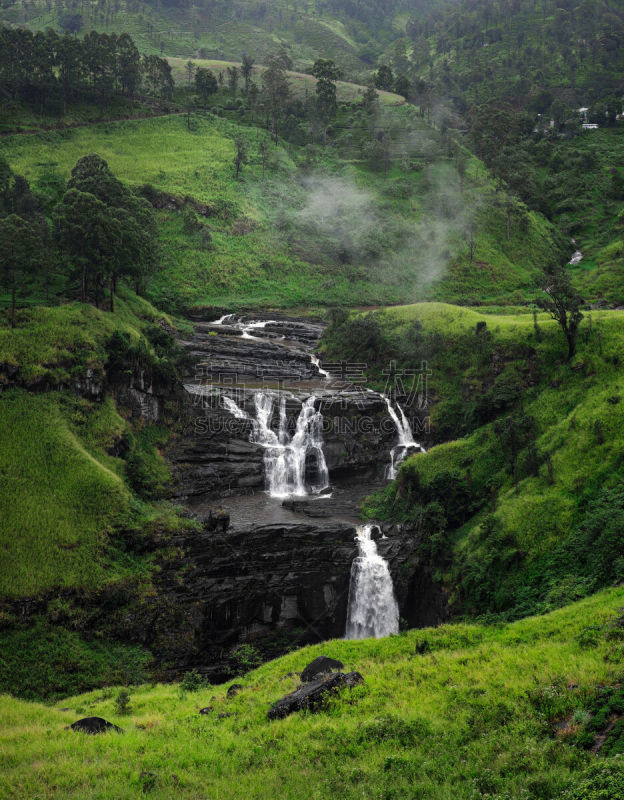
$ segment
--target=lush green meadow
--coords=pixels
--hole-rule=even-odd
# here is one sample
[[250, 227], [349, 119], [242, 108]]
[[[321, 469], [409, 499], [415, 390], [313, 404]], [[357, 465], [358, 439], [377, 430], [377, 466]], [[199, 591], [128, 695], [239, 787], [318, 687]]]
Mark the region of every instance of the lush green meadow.
[[[410, 632], [382, 640], [334, 641], [296, 651], [242, 677], [243, 689], [235, 699], [225, 699], [226, 687], [206, 687], [190, 693], [178, 685], [130, 687], [130, 712], [122, 716], [116, 709], [117, 689], [103, 689], [46, 706], [5, 697], [0, 700], [0, 759], [4, 796], [9, 799], [98, 797], [107, 800], [141, 797], [146, 793], [155, 798], [305, 798], [416, 798], [446, 800], [500, 797], [527, 800], [538, 798], [617, 798], [622, 793], [621, 740], [606, 758], [585, 752], [577, 742], [593, 741], [591, 722], [610, 696], [604, 688], [621, 683], [621, 613], [624, 591], [619, 587], [540, 618], [531, 618], [505, 626], [452, 625]], [[323, 652], [364, 675], [366, 684], [330, 702], [325, 710], [269, 723], [266, 714], [272, 702], [297, 686], [297, 678], [289, 675]], [[65, 726], [85, 715], [100, 715], [124, 728], [124, 733], [91, 737], [65, 730]], [[206, 705], [214, 709], [203, 716], [197, 712]]]

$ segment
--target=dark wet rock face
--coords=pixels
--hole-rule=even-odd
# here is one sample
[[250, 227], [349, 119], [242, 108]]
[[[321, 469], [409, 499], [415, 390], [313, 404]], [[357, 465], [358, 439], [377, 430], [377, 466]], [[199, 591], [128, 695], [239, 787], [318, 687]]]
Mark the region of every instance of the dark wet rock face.
[[319, 678], [303, 686], [299, 689], [283, 697], [272, 706], [268, 713], [268, 719], [273, 720], [281, 719], [293, 713], [304, 710], [317, 711], [323, 707], [328, 698], [345, 688], [351, 688], [365, 682], [363, 678], [357, 671], [348, 673], [337, 673]]
[[[134, 617], [131, 630], [125, 612], [109, 618], [109, 624], [123, 626], [130, 640], [139, 640], [154, 653], [157, 662], [168, 665], [161, 677], [179, 679], [190, 669], [196, 669], [210, 681], [219, 682], [234, 678], [237, 668], [229, 666], [231, 653], [241, 644], [251, 645], [266, 659], [276, 657], [289, 649], [344, 636], [352, 561], [357, 553], [354, 523], [333, 520], [307, 521], [250, 526], [221, 532], [187, 533], [172, 537], [170, 544], [175, 556], [165, 563], [156, 577], [156, 596], [145, 603]], [[412, 535], [396, 533], [377, 542], [379, 553], [388, 561], [401, 614], [405, 618], [414, 618], [410, 603], [418, 610], [421, 598], [412, 594], [415, 577], [419, 572], [415, 541]], [[438, 622], [443, 618], [427, 617], [427, 621]]]
[[[340, 380], [327, 380], [313, 362], [312, 355], [324, 328], [323, 323], [284, 317], [267, 321], [265, 327], [240, 329], [254, 320], [241, 315], [232, 315], [219, 324], [197, 320], [193, 335], [183, 343], [197, 361], [195, 372], [186, 377], [182, 431], [166, 452], [177, 482], [172, 496], [180, 502], [264, 490], [264, 448], [249, 441], [256, 412], [254, 396], [259, 390], [275, 396], [273, 428], [277, 426], [277, 404], [285, 396], [289, 433], [294, 431], [303, 400], [313, 394], [316, 398], [315, 408], [323, 414], [323, 452], [331, 476], [338, 477], [364, 471], [373, 472], [382, 480], [390, 449], [396, 442], [396, 431], [381, 396]], [[220, 394], [229, 395], [246, 418], [236, 416], [224, 403]], [[312, 479], [316, 468], [313, 453], [305, 467]]]
[[344, 666], [340, 661], [324, 656], [319, 656], [307, 665], [301, 673], [301, 679], [302, 683], [307, 683], [320, 676], [329, 673], [341, 671]]
[[100, 717], [86, 717], [71, 724], [70, 728], [77, 732], [81, 732], [92, 735], [113, 731], [117, 733], [123, 733], [123, 730], [117, 726]]

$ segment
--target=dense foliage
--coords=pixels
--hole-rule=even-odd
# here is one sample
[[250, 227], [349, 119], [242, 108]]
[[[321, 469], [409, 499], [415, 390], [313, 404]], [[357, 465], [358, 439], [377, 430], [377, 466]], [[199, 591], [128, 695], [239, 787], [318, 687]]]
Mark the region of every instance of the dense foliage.
[[69, 102], [91, 100], [104, 105], [115, 92], [132, 98], [142, 87], [149, 93], [165, 99], [170, 98], [174, 86], [169, 64], [165, 59], [152, 55], [141, 55], [131, 37], [126, 33], [110, 35], [93, 31], [79, 39], [67, 32], [61, 36], [52, 30], [34, 34], [27, 29], [1, 27], [0, 32], [0, 93], [9, 98], [22, 101], [41, 111], [53, 112], [66, 108]]
[[112, 173], [102, 157], [93, 154], [79, 158], [60, 201], [50, 203], [52, 231], [45, 210], [45, 201], [30, 190], [29, 184], [22, 176], [13, 174], [6, 162], [0, 160], [0, 171], [5, 178], [0, 193], [0, 283], [11, 293], [12, 323], [14, 328], [17, 291], [33, 294], [37, 284], [44, 286], [49, 301], [51, 273], [55, 273], [58, 290], [73, 289], [73, 282], [78, 281], [80, 299], [100, 305], [104, 290], [108, 288], [110, 310], [114, 310], [114, 298], [118, 281], [122, 276], [131, 279], [138, 293], [144, 287], [146, 279], [157, 267], [156, 230], [152, 207], [147, 201], [128, 190]]

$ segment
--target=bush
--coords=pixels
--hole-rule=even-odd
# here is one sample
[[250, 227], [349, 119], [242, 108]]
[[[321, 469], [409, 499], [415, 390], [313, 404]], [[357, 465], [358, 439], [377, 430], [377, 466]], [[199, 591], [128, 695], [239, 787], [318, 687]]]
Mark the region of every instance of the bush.
[[244, 643], [239, 645], [230, 652], [229, 661], [232, 671], [236, 674], [244, 674], [257, 667], [262, 663], [262, 657], [260, 651], [251, 645]]
[[115, 706], [116, 712], [120, 715], [125, 715], [129, 713], [130, 709], [130, 694], [127, 689], [123, 688], [119, 692], [115, 700]]
[[613, 800], [624, 797], [624, 765], [621, 760], [612, 760], [592, 765], [580, 778], [576, 778], [574, 783], [567, 791], [563, 793], [562, 800]]
[[206, 684], [205, 680], [201, 674], [197, 670], [193, 669], [185, 673], [180, 684], [180, 689], [184, 692], [196, 692], [203, 688]]

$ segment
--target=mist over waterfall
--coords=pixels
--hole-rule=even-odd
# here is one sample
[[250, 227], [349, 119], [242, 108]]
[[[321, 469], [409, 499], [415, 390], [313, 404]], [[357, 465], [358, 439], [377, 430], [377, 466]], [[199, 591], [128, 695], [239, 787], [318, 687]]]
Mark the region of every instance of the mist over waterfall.
[[389, 397], [383, 394], [382, 396], [387, 406], [388, 412], [396, 427], [399, 437], [399, 442], [390, 452], [390, 463], [386, 470], [386, 476], [388, 480], [392, 480], [397, 477], [398, 468], [407, 455], [410, 449], [416, 449], [425, 452], [423, 447], [414, 440], [412, 430], [408, 420], [404, 412], [399, 403], [395, 401], [399, 413], [396, 412]]
[[[238, 419], [249, 419], [252, 423], [251, 441], [264, 447], [264, 464], [266, 485], [270, 495], [276, 498], [317, 493], [329, 486], [329, 474], [323, 451], [323, 439], [322, 434], [323, 420], [322, 413], [315, 409], [315, 397], [311, 396], [303, 402], [292, 437], [289, 433], [285, 394], [279, 398], [279, 415], [277, 431], [272, 428], [275, 405], [275, 395], [269, 392], [257, 392], [254, 396], [255, 419], [243, 410], [229, 397], [223, 396], [223, 406]], [[314, 470], [309, 466], [313, 462]]]
[[350, 639], [378, 638], [399, 632], [399, 610], [394, 594], [392, 578], [386, 561], [378, 554], [376, 542], [372, 538], [373, 531], [377, 526], [370, 524], [357, 527], [358, 556], [353, 561], [351, 572], [345, 638]]

